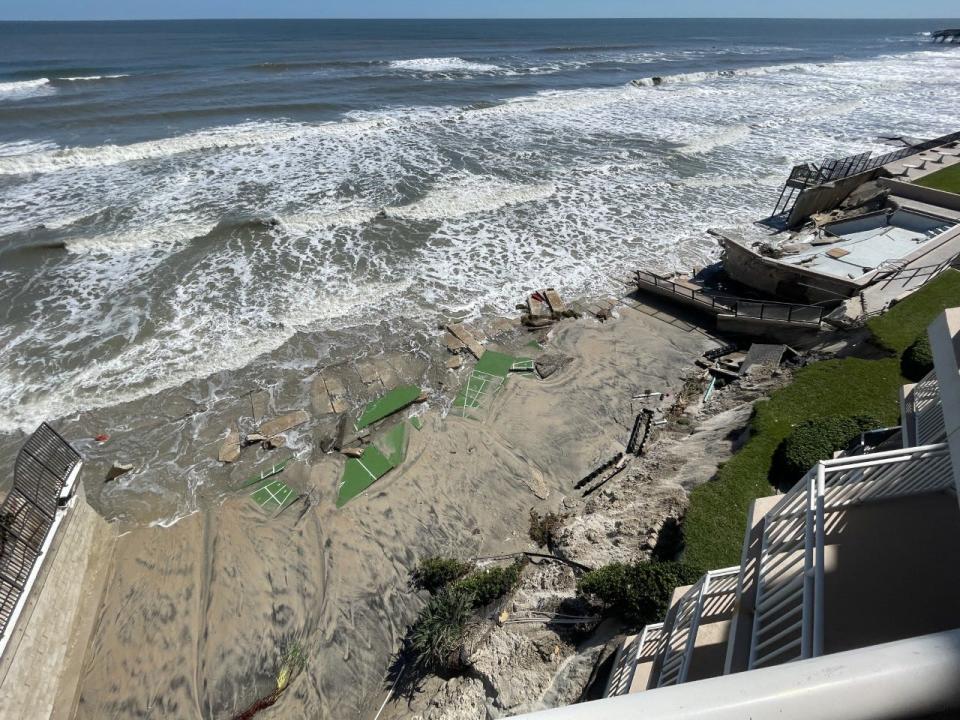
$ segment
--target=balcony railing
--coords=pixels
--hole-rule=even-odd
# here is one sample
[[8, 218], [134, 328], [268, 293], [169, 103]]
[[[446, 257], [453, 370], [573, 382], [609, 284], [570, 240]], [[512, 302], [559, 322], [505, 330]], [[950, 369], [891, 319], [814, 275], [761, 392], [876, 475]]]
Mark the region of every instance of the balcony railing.
[[757, 579], [756, 599], [748, 668], [752, 669], [819, 656], [823, 649], [824, 546], [828, 514], [861, 503], [943, 490], [954, 487], [948, 446], [942, 443], [824, 461], [812, 468], [765, 516]]
[[694, 652], [698, 631], [702, 620], [732, 611], [740, 568], [736, 566], [706, 573], [699, 581], [690, 588], [678, 602], [664, 649], [657, 687], [681, 684], [687, 680]]
[[666, 634], [663, 623], [653, 623], [645, 626], [640, 636], [634, 636], [632, 640], [624, 646], [618, 659], [618, 663], [612, 673], [604, 696], [608, 697], [629, 694], [638, 664], [645, 662], [652, 662], [661, 654]]
[[823, 317], [823, 310], [822, 306], [784, 303], [772, 301], [751, 300], [732, 296], [714, 295], [661, 277], [649, 271], [637, 270], [635, 275], [638, 286], [651, 286], [696, 304], [716, 315], [731, 315], [740, 318], [785, 322], [819, 327]]
[[939, 388], [935, 371], [931, 372], [915, 385], [912, 391], [916, 442], [919, 446], [938, 441], [943, 438], [945, 431], [944, 421]]

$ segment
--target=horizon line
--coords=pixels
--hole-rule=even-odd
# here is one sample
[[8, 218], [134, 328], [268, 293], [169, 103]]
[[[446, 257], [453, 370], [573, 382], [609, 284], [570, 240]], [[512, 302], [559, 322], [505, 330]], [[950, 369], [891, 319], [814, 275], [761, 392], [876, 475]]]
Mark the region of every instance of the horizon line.
[[256, 21], [273, 20], [292, 21], [315, 20], [338, 21], [397, 21], [401, 22], [418, 21], [506, 21], [514, 20], [529, 21], [580, 20], [754, 20], [791, 21], [795, 20], [816, 21], [913, 21], [940, 20], [960, 20], [960, 17], [885, 17], [851, 16], [819, 17], [741, 16], [569, 16], [535, 17], [508, 16], [494, 17], [451, 17], [429, 16], [390, 17], [292, 16], [237, 17], [217, 16], [191, 18], [185, 17], [113, 18], [64, 18], [56, 19], [42, 18], [0, 19], [3, 23], [26, 22], [44, 23], [67, 22], [191, 22], [214, 21]]

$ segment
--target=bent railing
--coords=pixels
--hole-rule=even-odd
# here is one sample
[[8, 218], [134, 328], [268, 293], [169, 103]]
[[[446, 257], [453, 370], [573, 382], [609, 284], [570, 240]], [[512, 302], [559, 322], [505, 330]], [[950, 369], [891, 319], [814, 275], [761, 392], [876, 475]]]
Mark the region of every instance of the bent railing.
[[44, 544], [55, 522], [62, 497], [68, 495], [81, 461], [79, 453], [47, 423], [43, 423], [28, 439], [19, 452], [15, 464], [13, 486], [0, 507], [0, 641], [5, 640], [11, 622], [23, 595], [28, 589], [28, 581], [35, 566], [41, 559]]

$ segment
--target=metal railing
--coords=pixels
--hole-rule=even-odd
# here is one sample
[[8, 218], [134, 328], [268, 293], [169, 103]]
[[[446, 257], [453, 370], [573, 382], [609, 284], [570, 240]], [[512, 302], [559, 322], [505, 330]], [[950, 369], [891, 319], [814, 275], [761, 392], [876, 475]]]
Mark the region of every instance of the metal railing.
[[663, 622], [645, 625], [640, 635], [633, 637], [629, 643], [625, 644], [619, 656], [617, 665], [612, 672], [605, 694], [606, 697], [629, 694], [637, 667], [642, 662], [653, 662], [661, 652], [666, 635]]
[[664, 649], [657, 687], [681, 684], [687, 680], [695, 647], [697, 634], [701, 623], [704, 619], [732, 612], [735, 599], [740, 568], [736, 566], [707, 572], [699, 581], [690, 588], [678, 602]]
[[930, 445], [827, 460], [817, 464], [765, 515], [759, 563], [754, 616], [748, 668], [752, 669], [817, 656], [823, 651], [823, 591], [824, 555], [827, 515], [861, 503], [949, 489], [954, 487], [948, 445]]
[[931, 371], [919, 382], [915, 385], [912, 392], [916, 443], [920, 445], [924, 445], [941, 440], [945, 433], [945, 427], [938, 382], [935, 371]]
[[840, 158], [829, 158], [817, 163], [807, 162], [793, 167], [782, 189], [773, 213], [773, 217], [789, 214], [799, 197], [792, 191], [797, 189], [801, 190], [848, 177], [875, 169], [889, 163], [960, 139], [960, 132], [955, 132], [937, 138], [876, 156], [869, 152], [860, 153]]
[[638, 286], [646, 285], [655, 287], [696, 303], [717, 315], [731, 315], [744, 318], [786, 322], [815, 326], [821, 325], [824, 312], [822, 306], [784, 303], [769, 301], [750, 300], [733, 296], [716, 295], [682, 285], [648, 271], [636, 270], [635, 275]]
[[4, 638], [35, 565], [41, 558], [43, 546], [54, 523], [64, 486], [74, 469], [81, 461], [80, 455], [48, 423], [43, 423], [28, 439], [19, 452], [15, 464], [13, 486], [0, 507], [0, 638]]

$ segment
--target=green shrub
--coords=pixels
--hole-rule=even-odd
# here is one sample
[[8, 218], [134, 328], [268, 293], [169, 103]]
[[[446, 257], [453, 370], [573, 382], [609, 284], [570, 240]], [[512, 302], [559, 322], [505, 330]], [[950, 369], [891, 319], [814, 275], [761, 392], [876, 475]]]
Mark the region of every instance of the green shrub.
[[541, 516], [534, 509], [530, 509], [530, 524], [528, 533], [530, 538], [540, 547], [549, 547], [553, 541], [554, 535], [564, 519], [565, 516], [550, 512]]
[[578, 582], [578, 590], [582, 595], [591, 596], [603, 602], [610, 612], [617, 614], [630, 623], [638, 626], [661, 620], [667, 611], [672, 593], [676, 587], [692, 583], [700, 577], [702, 571], [683, 563], [675, 562], [642, 562], [634, 564], [614, 563], [586, 573]]
[[450, 586], [442, 589], [433, 596], [417, 617], [410, 634], [410, 648], [413, 653], [415, 666], [420, 672], [430, 672], [442, 675], [448, 675], [460, 669], [460, 649], [463, 643], [473, 608], [473, 598], [470, 593], [455, 586]]
[[882, 426], [882, 422], [871, 416], [854, 416], [848, 417], [835, 415], [805, 421], [797, 424], [786, 438], [782, 440], [774, 454], [771, 471], [773, 483], [784, 490], [788, 489], [804, 476], [808, 470], [821, 460], [830, 459], [835, 451], [844, 448], [863, 432]]
[[457, 581], [452, 587], [457, 590], [468, 594], [472, 599], [473, 607], [482, 607], [501, 597], [514, 589], [518, 583], [523, 565], [523, 561], [517, 561], [508, 566], [478, 570]]
[[901, 372], [904, 377], [914, 382], [918, 382], [925, 376], [934, 369], [932, 352], [927, 334], [923, 333], [906, 349], [901, 359]]
[[417, 587], [433, 593], [450, 583], [470, 573], [475, 567], [470, 563], [462, 562], [453, 558], [437, 557], [429, 557], [419, 562], [412, 574], [414, 582]]

